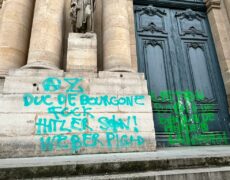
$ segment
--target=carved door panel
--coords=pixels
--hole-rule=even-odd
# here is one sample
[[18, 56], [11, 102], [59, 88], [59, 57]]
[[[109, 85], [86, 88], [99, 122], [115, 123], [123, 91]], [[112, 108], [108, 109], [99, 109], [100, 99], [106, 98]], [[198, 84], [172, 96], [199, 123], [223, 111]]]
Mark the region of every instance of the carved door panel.
[[207, 19], [205, 13], [194, 11], [190, 9], [183, 10], [155, 7], [151, 5], [149, 6], [135, 6], [136, 30], [138, 48], [139, 70], [145, 73], [148, 83], [148, 87], [152, 97], [155, 127], [158, 146], [198, 145], [220, 144], [224, 144], [228, 143], [229, 131], [229, 118], [227, 101], [222, 79]]

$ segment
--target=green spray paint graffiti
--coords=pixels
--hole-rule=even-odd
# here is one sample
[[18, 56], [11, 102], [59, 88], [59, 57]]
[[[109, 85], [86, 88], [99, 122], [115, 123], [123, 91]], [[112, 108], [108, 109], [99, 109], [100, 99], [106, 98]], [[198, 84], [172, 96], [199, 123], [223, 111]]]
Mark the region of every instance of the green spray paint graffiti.
[[164, 91], [160, 93], [160, 96], [156, 97], [154, 93], [150, 93], [154, 111], [157, 115], [160, 125], [163, 126], [165, 132], [169, 133], [169, 140], [168, 138], [169, 145], [200, 145], [223, 144], [227, 144], [227, 136], [226, 132], [212, 132], [209, 127], [209, 124], [215, 120], [216, 116], [216, 110], [215, 103], [208, 101], [205, 97], [203, 93], [199, 92], [194, 93], [190, 91]]

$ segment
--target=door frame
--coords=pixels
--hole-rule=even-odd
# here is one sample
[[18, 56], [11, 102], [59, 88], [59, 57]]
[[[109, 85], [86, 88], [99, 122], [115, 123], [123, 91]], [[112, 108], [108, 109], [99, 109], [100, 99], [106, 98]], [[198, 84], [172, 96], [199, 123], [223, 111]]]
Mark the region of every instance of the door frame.
[[195, 10], [203, 11], [203, 12], [207, 11], [207, 8], [205, 3], [203, 2], [178, 2], [178, 0], [133, 0], [135, 6], [136, 5], [148, 5], [150, 4], [154, 6], [158, 6], [162, 7], [171, 8], [184, 9], [189, 8]]
[[[220, 65], [221, 75], [222, 77], [224, 82], [224, 86], [227, 96], [226, 98], [228, 102], [229, 107], [228, 112], [230, 116], [230, 83], [229, 79], [230, 75], [230, 69], [228, 66], [226, 69], [227, 64], [226, 60], [226, 54], [225, 49], [227, 48], [230, 46], [230, 40], [226, 45], [226, 41], [223, 45], [223, 43], [220, 38], [221, 36], [225, 36], [225, 38], [228, 34], [230, 39], [230, 32], [229, 34], [220, 28], [217, 28], [221, 25], [216, 21], [218, 21], [219, 14], [220, 15], [224, 16], [220, 18], [226, 18], [226, 20], [229, 20], [229, 26], [230, 24], [230, 20], [227, 15], [222, 12], [224, 11], [225, 13], [225, 6], [221, 0], [215, 1], [215, 4], [210, 1], [212, 0], [207, 0], [204, 2], [178, 2], [178, 0], [131, 0], [133, 1], [133, 5], [147, 5], [151, 4], [157, 7], [175, 8], [180, 9], [184, 9], [189, 8], [195, 10], [196, 10], [207, 13], [208, 18], [208, 22], [211, 29], [211, 33], [212, 37], [215, 47], [215, 55], [217, 56], [218, 62], [219, 67]], [[213, 10], [213, 8], [216, 12], [209, 16], [209, 15]], [[224, 26], [226, 28], [228, 27], [227, 23], [220, 26]], [[135, 20], [132, 26], [136, 27], [135, 22]], [[220, 47], [225, 48], [223, 49], [218, 49], [218, 47]]]

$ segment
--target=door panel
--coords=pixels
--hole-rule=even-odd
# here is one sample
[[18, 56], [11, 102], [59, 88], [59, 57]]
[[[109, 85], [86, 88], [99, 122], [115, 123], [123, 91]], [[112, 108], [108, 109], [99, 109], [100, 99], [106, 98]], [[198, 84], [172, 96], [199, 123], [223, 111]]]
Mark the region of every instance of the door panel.
[[195, 92], [197, 91], [202, 92], [204, 93], [206, 98], [210, 99], [214, 99], [214, 96], [211, 83], [210, 71], [208, 69], [208, 63], [205, 61], [208, 59], [206, 50], [207, 45], [203, 43], [196, 42], [192, 41], [194, 42], [189, 42], [184, 44], [185, 51], [184, 54], [186, 55], [185, 59], [187, 63], [190, 79], [190, 83], [192, 87], [191, 89]]
[[[168, 88], [166, 75], [168, 71], [166, 65], [166, 60], [167, 62], [166, 56], [165, 49], [165, 42], [163, 41], [150, 40], [146, 40], [145, 43], [145, 53], [146, 64], [145, 68], [147, 72], [147, 74], [146, 74], [149, 80], [149, 89], [154, 89], [156, 94], [159, 96], [161, 92]], [[150, 58], [153, 57], [155, 58]]]
[[202, 12], [194, 11], [190, 9], [182, 10], [150, 6], [144, 6], [136, 5], [135, 10], [138, 57], [139, 71], [144, 72], [147, 78], [149, 91], [151, 92], [157, 141], [159, 146], [199, 145], [218, 144], [226, 144], [229, 140], [229, 117], [226, 96], [214, 48], [206, 15]]

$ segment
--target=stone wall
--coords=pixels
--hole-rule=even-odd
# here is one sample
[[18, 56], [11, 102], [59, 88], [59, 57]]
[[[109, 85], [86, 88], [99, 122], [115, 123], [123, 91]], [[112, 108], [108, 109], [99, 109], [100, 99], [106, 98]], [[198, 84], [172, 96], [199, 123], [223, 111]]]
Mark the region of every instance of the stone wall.
[[2, 107], [0, 111], [0, 158], [13, 157], [44, 156], [55, 155], [85, 154], [92, 153], [129, 152], [150, 151], [154, 151], [156, 146], [155, 140], [151, 99], [148, 94], [146, 81], [143, 74], [129, 73], [99, 72], [99, 74], [83, 73], [78, 74], [68, 73], [46, 70], [19, 70], [11, 72], [6, 78], [3, 93], [0, 98], [0, 106]]

